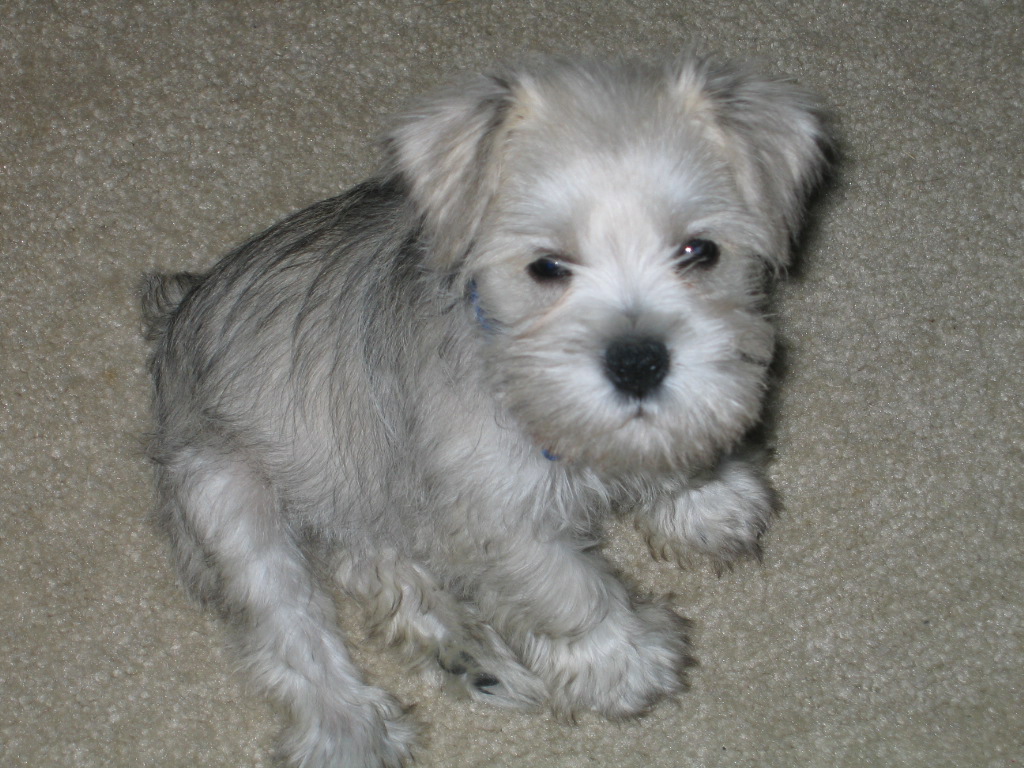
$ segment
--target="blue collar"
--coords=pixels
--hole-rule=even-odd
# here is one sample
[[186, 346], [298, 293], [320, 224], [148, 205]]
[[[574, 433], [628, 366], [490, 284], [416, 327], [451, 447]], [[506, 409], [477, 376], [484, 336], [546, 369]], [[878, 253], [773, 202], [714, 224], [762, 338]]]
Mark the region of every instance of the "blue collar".
[[477, 322], [484, 331], [491, 332], [496, 330], [495, 324], [487, 315], [480, 304], [478, 288], [475, 280], [471, 280], [468, 285], [470, 302], [473, 308]]
[[[475, 280], [471, 280], [468, 285], [469, 299], [477, 322], [482, 329], [489, 333], [493, 332], [497, 329], [494, 321], [490, 319], [482, 307], [480, 303], [478, 288]], [[554, 454], [546, 448], [542, 448], [541, 453], [544, 458], [552, 462], [560, 460], [560, 457]]]

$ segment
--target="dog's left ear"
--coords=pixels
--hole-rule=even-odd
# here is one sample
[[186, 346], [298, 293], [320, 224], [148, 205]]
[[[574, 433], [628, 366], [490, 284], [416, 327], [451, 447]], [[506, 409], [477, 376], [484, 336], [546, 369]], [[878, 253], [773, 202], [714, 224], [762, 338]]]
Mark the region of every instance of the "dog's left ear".
[[827, 167], [830, 143], [819, 103], [815, 97], [790, 81], [770, 78], [747, 70], [704, 63], [703, 72], [682, 71], [679, 84], [690, 89], [700, 86], [710, 102], [712, 121], [736, 170], [740, 190], [749, 206], [771, 225], [771, 242], [764, 244], [768, 252], [761, 254], [777, 265], [785, 265], [791, 243], [798, 234], [809, 194], [823, 178]]
[[387, 136], [385, 142], [390, 171], [403, 181], [421, 217], [431, 248], [432, 267], [447, 270], [456, 267], [471, 245], [477, 229], [498, 186], [500, 165], [499, 154], [506, 133], [514, 101], [512, 85], [499, 77], [481, 76], [459, 87], [426, 100], [401, 118]]

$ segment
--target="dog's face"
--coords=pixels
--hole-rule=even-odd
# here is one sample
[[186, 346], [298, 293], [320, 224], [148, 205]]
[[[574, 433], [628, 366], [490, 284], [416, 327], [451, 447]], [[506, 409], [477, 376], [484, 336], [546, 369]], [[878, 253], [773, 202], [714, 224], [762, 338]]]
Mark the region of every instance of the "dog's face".
[[[439, 120], [409, 123], [396, 134], [397, 157], [436, 237], [437, 257], [461, 271], [470, 283], [488, 334], [487, 357], [496, 391], [540, 450], [609, 472], [661, 471], [698, 466], [734, 444], [758, 418], [773, 335], [759, 308], [765, 265], [781, 265], [804, 190], [820, 161], [818, 124], [795, 88], [743, 75], [692, 70], [583, 75], [570, 67], [538, 78], [524, 74], [514, 83], [494, 83], [501, 94], [437, 103], [437, 110], [455, 125], [456, 104], [461, 104], [460, 125], [478, 125], [449, 145], [426, 129]], [[416, 164], [432, 151], [434, 164], [428, 173]], [[443, 197], [437, 194], [438, 184], [451, 186]], [[451, 161], [459, 153], [465, 165]]]

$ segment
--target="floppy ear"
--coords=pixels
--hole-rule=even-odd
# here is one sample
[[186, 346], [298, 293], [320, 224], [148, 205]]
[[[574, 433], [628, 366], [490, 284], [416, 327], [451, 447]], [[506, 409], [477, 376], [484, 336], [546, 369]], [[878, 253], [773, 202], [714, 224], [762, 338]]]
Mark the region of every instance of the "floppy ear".
[[[821, 180], [827, 167], [828, 140], [820, 107], [815, 97], [793, 83], [726, 66], [707, 66], [703, 73], [703, 91], [710, 101], [712, 118], [736, 169], [740, 191], [749, 206], [769, 222], [772, 230], [770, 252], [763, 255], [775, 264], [784, 264], [788, 257], [789, 246], [798, 233], [803, 217], [808, 195]], [[683, 71], [680, 84], [696, 73]]]
[[500, 150], [507, 130], [513, 99], [512, 88], [507, 81], [496, 77], [481, 76], [454, 90], [430, 98], [402, 117], [386, 137], [385, 144], [391, 171], [402, 179], [423, 222], [424, 232], [430, 243], [432, 267], [450, 269], [456, 266], [470, 247], [477, 229], [498, 186], [500, 167]]

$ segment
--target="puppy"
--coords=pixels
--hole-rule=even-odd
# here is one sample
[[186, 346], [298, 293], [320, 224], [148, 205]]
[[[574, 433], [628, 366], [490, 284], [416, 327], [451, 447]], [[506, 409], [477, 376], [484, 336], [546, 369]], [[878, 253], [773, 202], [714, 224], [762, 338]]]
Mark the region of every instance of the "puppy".
[[664, 66], [533, 61], [495, 76], [477, 77], [424, 101], [401, 118], [386, 138], [384, 169], [372, 180], [292, 216], [230, 253], [206, 274], [151, 275], [145, 289], [156, 427], [152, 447], [159, 498], [158, 519], [188, 593], [223, 616], [248, 676], [288, 715], [279, 750], [287, 765], [314, 767], [403, 766], [410, 758], [416, 730], [394, 697], [365, 681], [334, 624], [330, 582], [363, 602], [375, 627], [417, 659], [436, 664], [472, 698], [521, 709], [545, 704], [564, 717], [591, 710], [613, 719], [636, 715], [685, 688], [686, 624], [664, 604], [631, 595], [596, 548], [604, 522], [614, 511], [633, 515], [657, 556], [680, 558], [703, 552], [719, 567], [757, 550], [771, 515], [770, 495], [755, 468], [739, 457], [740, 442], [759, 417], [774, 337], [763, 310], [765, 276], [783, 267], [807, 197], [823, 168], [823, 128], [815, 101], [793, 84], [706, 60], [688, 57]]

